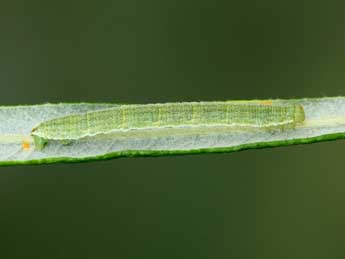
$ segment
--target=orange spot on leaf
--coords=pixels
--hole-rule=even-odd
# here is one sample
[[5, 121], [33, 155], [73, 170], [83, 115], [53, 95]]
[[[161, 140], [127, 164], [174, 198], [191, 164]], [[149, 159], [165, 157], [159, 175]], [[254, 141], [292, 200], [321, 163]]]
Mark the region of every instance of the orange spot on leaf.
[[29, 142], [24, 140], [22, 143], [22, 146], [23, 150], [29, 150], [30, 148], [30, 143]]

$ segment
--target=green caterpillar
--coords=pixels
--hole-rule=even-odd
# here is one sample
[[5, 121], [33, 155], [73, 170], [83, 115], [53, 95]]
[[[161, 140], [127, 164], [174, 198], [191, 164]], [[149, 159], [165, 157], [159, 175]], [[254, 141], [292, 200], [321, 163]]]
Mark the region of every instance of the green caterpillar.
[[44, 121], [31, 130], [31, 135], [34, 141], [35, 148], [42, 149], [49, 140], [60, 140], [66, 143], [86, 137], [90, 137], [102, 134], [135, 130], [169, 128], [183, 127], [187, 129], [191, 127], [208, 127], [217, 126], [248, 129], [258, 128], [273, 129], [294, 128], [297, 124], [301, 123], [305, 120], [305, 116], [303, 106], [298, 104], [293, 105], [279, 104], [273, 104], [272, 101], [229, 101], [227, 102], [189, 102], [157, 104], [125, 105], [108, 109], [64, 116]]

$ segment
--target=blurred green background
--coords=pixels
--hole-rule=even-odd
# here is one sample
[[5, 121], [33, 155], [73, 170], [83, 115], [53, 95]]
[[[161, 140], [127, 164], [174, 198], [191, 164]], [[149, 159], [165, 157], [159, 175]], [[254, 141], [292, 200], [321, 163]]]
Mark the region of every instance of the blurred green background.
[[[130, 158], [91, 163], [9, 167], [0, 168], [0, 258], [297, 258], [345, 258], [345, 220], [345, 181], [344, 164], [345, 140], [309, 145], [246, 151], [237, 153], [147, 158]], [[0, 5], [0, 104], [32, 104], [48, 102], [77, 101], [136, 103], [179, 101], [312, 97], [345, 95], [345, 29], [344, 4], [340, 1], [198, 1], [180, 0], [170, 1], [148, 0], [104, 1], [3, 1]]]

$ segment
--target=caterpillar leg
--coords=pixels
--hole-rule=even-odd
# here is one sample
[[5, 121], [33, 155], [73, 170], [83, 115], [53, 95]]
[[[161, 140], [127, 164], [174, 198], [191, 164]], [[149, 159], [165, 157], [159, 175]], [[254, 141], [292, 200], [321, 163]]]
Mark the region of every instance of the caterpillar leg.
[[64, 139], [65, 140], [61, 140], [61, 144], [65, 146], [68, 145], [70, 145], [73, 141], [72, 140]]

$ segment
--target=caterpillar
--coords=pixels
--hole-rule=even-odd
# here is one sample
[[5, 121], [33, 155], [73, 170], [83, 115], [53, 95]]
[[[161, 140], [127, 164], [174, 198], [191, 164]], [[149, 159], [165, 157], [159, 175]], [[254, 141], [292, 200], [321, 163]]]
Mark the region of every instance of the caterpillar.
[[267, 101], [236, 101], [214, 102], [190, 102], [149, 104], [121, 105], [117, 107], [101, 110], [69, 115], [52, 119], [42, 122], [32, 129], [31, 134], [36, 148], [40, 150], [51, 140], [59, 140], [66, 143], [88, 137], [92, 137], [101, 134], [106, 134], [127, 131], [147, 129], [175, 128], [182, 127], [187, 129], [193, 127], [213, 127], [217, 126], [233, 128], [240, 128], [246, 130], [261, 128], [270, 130], [277, 129], [294, 128], [305, 120], [305, 116], [303, 106], [299, 104], [274, 104], [269, 100]]

